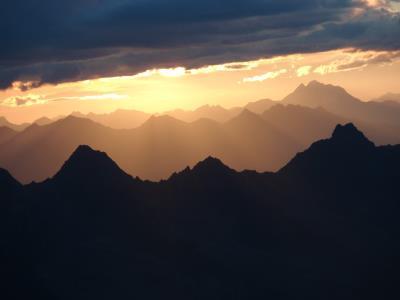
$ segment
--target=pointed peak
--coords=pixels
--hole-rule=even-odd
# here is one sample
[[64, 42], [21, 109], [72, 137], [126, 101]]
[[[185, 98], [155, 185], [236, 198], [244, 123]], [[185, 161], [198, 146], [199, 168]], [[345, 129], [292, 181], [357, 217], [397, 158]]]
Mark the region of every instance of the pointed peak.
[[193, 168], [192, 171], [196, 172], [201, 171], [199, 172], [215, 173], [226, 172], [230, 172], [233, 170], [228, 167], [220, 160], [217, 158], [210, 156], [196, 164]]
[[105, 154], [105, 153], [93, 150], [90, 146], [86, 145], [81, 145], [77, 147], [72, 156], [77, 155], [82, 155], [88, 153], [100, 153]]
[[221, 160], [212, 156], [208, 156], [207, 158], [200, 162], [199, 163], [199, 164], [216, 165], [224, 165]]
[[349, 123], [344, 125], [338, 124], [333, 132], [331, 140], [343, 143], [350, 144], [360, 143], [365, 144], [373, 145], [373, 143], [369, 141], [361, 131], [359, 131], [353, 123]]
[[244, 108], [239, 114], [237, 117], [238, 118], [259, 118], [259, 115], [253, 112], [246, 108]]
[[70, 166], [75, 164], [88, 165], [96, 161], [96, 163], [100, 163], [102, 161], [106, 161], [107, 163], [112, 160], [107, 156], [107, 154], [106, 153], [94, 150], [89, 146], [87, 145], [81, 145], [76, 148], [76, 149], [72, 154], [65, 164], [63, 168], [66, 166]]
[[300, 90], [306, 88], [306, 85], [303, 83], [301, 83], [296, 89], [296, 90]]
[[70, 157], [64, 164], [61, 169], [56, 175], [55, 178], [66, 178], [69, 180], [86, 181], [101, 181], [114, 180], [123, 177], [131, 177], [120, 169], [116, 163], [104, 152], [93, 150], [89, 145], [80, 145], [73, 153]]
[[163, 125], [167, 124], [176, 123], [181, 123], [183, 122], [169, 115], [165, 114], [161, 115], [151, 115], [150, 118], [141, 126], [145, 126], [159, 124]]
[[326, 84], [324, 84], [316, 80], [313, 80], [309, 82], [307, 86], [310, 87], [317, 87], [326, 86]]
[[228, 121], [228, 123], [247, 122], [252, 122], [262, 120], [261, 116], [253, 112], [246, 108], [244, 108], [239, 114]]

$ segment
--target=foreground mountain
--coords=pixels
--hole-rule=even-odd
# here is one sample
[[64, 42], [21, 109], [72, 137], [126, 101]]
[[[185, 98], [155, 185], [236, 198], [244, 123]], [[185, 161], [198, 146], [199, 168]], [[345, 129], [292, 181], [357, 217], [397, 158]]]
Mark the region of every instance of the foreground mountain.
[[158, 299], [162, 298], [181, 299], [375, 299], [399, 298], [397, 279], [400, 223], [398, 219], [399, 209], [398, 170], [400, 166], [400, 146], [375, 147], [352, 123], [344, 126], [337, 126], [331, 138], [314, 143], [309, 149], [295, 157], [287, 166], [277, 173], [236, 172], [215, 158], [209, 158], [172, 176], [169, 180], [158, 183], [144, 182], [126, 175], [107, 155], [84, 146], [78, 148], [53, 179], [40, 184], [17, 186], [9, 175], [0, 176], [0, 186], [13, 186], [8, 195], [5, 210], [8, 218], [1, 218], [2, 244], [0, 255], [3, 274], [0, 292], [3, 299]]
[[145, 179], [150, 179], [154, 180], [165, 179], [172, 173], [194, 164], [205, 157], [212, 155], [220, 158], [235, 169], [276, 170], [285, 164], [297, 152], [304, 149], [302, 145], [264, 120], [259, 116], [246, 110], [238, 116], [223, 124], [204, 119], [191, 123], [186, 123], [168, 116], [152, 117], [141, 126], [135, 129], [127, 130], [117, 130], [106, 127], [89, 120], [71, 116], [46, 126], [33, 125], [3, 145], [0, 149], [0, 166], [8, 170], [21, 182], [42, 181], [49, 177], [54, 175], [75, 148], [82, 144], [86, 144], [92, 147], [106, 152], [127, 172]]

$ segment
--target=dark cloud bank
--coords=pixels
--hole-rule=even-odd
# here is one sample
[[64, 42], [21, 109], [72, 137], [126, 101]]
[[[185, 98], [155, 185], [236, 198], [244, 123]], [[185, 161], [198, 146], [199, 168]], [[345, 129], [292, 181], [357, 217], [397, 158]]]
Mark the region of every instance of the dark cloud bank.
[[14, 81], [35, 81], [27, 85], [21, 85], [20, 89], [28, 89], [46, 83], [57, 83], [109, 76], [130, 75], [152, 68], [177, 66], [196, 67], [212, 64], [254, 59], [292, 53], [321, 51], [346, 47], [365, 49], [394, 50], [400, 49], [400, 16], [383, 8], [367, 8], [361, 0], [210, 0], [63, 0], [7, 0], [2, 2], [0, 12], [1, 39], [0, 56], [0, 89], [9, 88]]

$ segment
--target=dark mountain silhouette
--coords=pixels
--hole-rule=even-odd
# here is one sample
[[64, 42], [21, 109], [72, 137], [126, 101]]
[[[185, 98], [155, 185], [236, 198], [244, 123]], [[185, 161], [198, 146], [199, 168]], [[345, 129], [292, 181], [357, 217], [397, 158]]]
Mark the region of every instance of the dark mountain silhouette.
[[350, 95], [347, 91], [340, 87], [336, 86], [323, 84], [316, 81], [312, 81], [306, 86], [302, 84], [297, 89], [282, 100], [286, 104], [292, 104], [310, 107], [314, 108], [321, 107], [332, 113], [348, 119], [354, 122], [360, 121], [377, 126], [386, 126], [399, 132], [400, 124], [400, 120], [398, 117], [400, 113], [400, 107], [395, 107], [387, 105], [383, 103], [375, 102], [364, 102]]
[[113, 145], [114, 141], [113, 137], [114, 131], [89, 120], [72, 117], [69, 117], [45, 126], [40, 126], [35, 123], [9, 141], [3, 144], [0, 150], [0, 165], [10, 171], [16, 178], [25, 183], [34, 180], [41, 181], [55, 174], [72, 151], [80, 144], [90, 144], [101, 149], [106, 144]]
[[[367, 166], [375, 165], [376, 161], [369, 163], [364, 161], [366, 155], [370, 158], [372, 157], [376, 149], [375, 145], [366, 138], [363, 133], [356, 128], [351, 122], [345, 126], [337, 125], [330, 139], [320, 141], [315, 143], [306, 151], [297, 155], [290, 163], [283, 168], [280, 172], [293, 174], [295, 173], [302, 174], [306, 174], [310, 172], [317, 174], [324, 170], [328, 173], [331, 172], [338, 167], [346, 169], [346, 165], [343, 161], [338, 164], [338, 159], [346, 159], [346, 163], [355, 164], [358, 162], [357, 168], [352, 168], [358, 173], [360, 169], [364, 169], [363, 163]], [[341, 175], [346, 177], [346, 174]]]
[[[20, 183], [13, 178], [9, 173], [9, 172], [3, 169], [0, 169], [0, 188], [2, 195], [6, 195], [22, 187]], [[3, 205], [3, 204], [4, 203], [0, 204]]]
[[87, 182], [93, 182], [97, 184], [112, 184], [111, 179], [115, 182], [121, 182], [133, 179], [119, 168], [116, 163], [111, 160], [105, 153], [92, 150], [89, 146], [80, 145], [62, 167], [60, 171], [53, 177], [53, 181], [63, 181], [64, 185], [67, 181], [70, 185], [76, 183], [83, 184], [87, 184]]
[[375, 146], [352, 124], [337, 126], [330, 138], [316, 142], [277, 173], [237, 172], [224, 165], [220, 160], [210, 157], [160, 183], [141, 181], [128, 176], [104, 153], [93, 150], [87, 146], [79, 146], [55, 177], [42, 183], [19, 186], [6, 171], [0, 171], [0, 187], [15, 186], [2, 204], [7, 217], [1, 219], [1, 251], [2, 275], [0, 292], [2, 299], [159, 299], [167, 296], [174, 299], [375, 299], [398, 298], [397, 271], [400, 265], [398, 236], [400, 225], [398, 219], [399, 209], [398, 170], [400, 166], [400, 146]]

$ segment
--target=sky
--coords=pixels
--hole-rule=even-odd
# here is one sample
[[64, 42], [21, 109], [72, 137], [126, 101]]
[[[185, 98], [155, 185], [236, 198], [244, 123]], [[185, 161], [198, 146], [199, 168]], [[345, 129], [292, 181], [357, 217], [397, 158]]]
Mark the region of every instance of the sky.
[[13, 0], [2, 1], [0, 13], [0, 27], [4, 28], [0, 50], [0, 114], [17, 123], [30, 122], [43, 116], [54, 117], [75, 111], [104, 113], [119, 109], [135, 109], [153, 113], [179, 108], [192, 109], [207, 104], [231, 107], [264, 98], [281, 99], [300, 84], [315, 80], [342, 86], [355, 96], [363, 100], [370, 100], [388, 92], [400, 93], [400, 1], [376, 0], [207, 0], [199, 1], [169, 0]]

